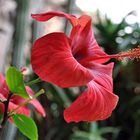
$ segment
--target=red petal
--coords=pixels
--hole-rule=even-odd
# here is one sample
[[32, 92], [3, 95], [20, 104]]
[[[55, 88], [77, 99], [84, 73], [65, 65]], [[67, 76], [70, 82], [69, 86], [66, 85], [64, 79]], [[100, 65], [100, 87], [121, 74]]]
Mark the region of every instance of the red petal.
[[94, 78], [94, 81], [108, 90], [112, 92], [113, 91], [113, 87], [112, 72], [113, 69], [114, 63], [112, 63], [105, 65], [100, 64], [96, 63], [91, 63], [89, 68], [92, 69], [93, 74]]
[[0, 103], [0, 113], [3, 113], [4, 111], [4, 107], [3, 103]]
[[[43, 116], [47, 115], [46, 114], [44, 109], [40, 103], [39, 104], [39, 100], [38, 102], [35, 98], [34, 100], [30, 101], [30, 105], [31, 104], [35, 107], [36, 111], [42, 115]], [[19, 96], [15, 95], [16, 96], [12, 96], [11, 101], [13, 103], [18, 106], [19, 105], [25, 102], [26, 100]], [[34, 93], [30, 87], [26, 86], [26, 90], [29, 95], [32, 96], [34, 95]]]
[[64, 111], [64, 117], [67, 122], [73, 122], [86, 121], [90, 121], [103, 120], [109, 117], [116, 106], [118, 101], [118, 96], [117, 96], [108, 90], [106, 89], [102, 86], [93, 81], [91, 81], [88, 85], [88, 89], [86, 92], [82, 93], [80, 97], [75, 101], [74, 101], [72, 105]]
[[[0, 112], [3, 113], [4, 111], [4, 104], [0, 102]], [[0, 100], [2, 101], [6, 101], [7, 100], [0, 92]]]
[[[31, 113], [29, 109], [24, 106], [24, 107], [19, 108], [16, 112], [18, 114], [22, 114], [28, 116], [30, 116]], [[11, 102], [10, 101], [8, 110], [9, 112], [14, 111], [12, 110], [18, 107], [19, 106], [15, 104]], [[10, 117], [9, 120], [12, 124], [13, 122], [12, 117]]]
[[[79, 23], [79, 25], [74, 27], [73, 28], [71, 33], [71, 37], [70, 37], [72, 40], [72, 51], [75, 57], [76, 58], [80, 61], [81, 60], [83, 60], [88, 57], [89, 59], [89, 57], [93, 57], [97, 58], [99, 56], [106, 56], [107, 54], [99, 47], [98, 43], [97, 43], [92, 30], [92, 21], [90, 16], [85, 15], [83, 16], [82, 16], [78, 19]], [[102, 59], [96, 60], [96, 58], [94, 62], [103, 63], [109, 60], [107, 57], [106, 59]], [[88, 63], [87, 61], [86, 63]]]
[[44, 109], [40, 103], [35, 99], [30, 102], [36, 109], [39, 114], [40, 112], [40, 116], [41, 114], [44, 118], [46, 115], [45, 110]]
[[[25, 102], [27, 100], [23, 98], [22, 97], [17, 95], [13, 95], [10, 101], [17, 105], [19, 105]], [[32, 96], [33, 96], [34, 93], [30, 87], [26, 86], [26, 90], [29, 95]]]
[[[30, 104], [31, 104], [35, 107], [36, 111], [42, 115], [44, 118], [46, 115], [45, 110], [44, 109], [37, 99], [35, 99], [31, 101]], [[31, 97], [34, 93], [30, 87], [26, 87], [26, 89], [29, 95], [30, 93]]]
[[0, 100], [3, 100], [1, 101], [7, 100], [3, 95], [3, 94], [0, 93]]
[[[93, 34], [92, 27], [91, 17], [86, 15], [82, 16], [78, 19], [73, 15], [62, 12], [56, 12], [52, 11], [54, 12], [50, 12], [38, 14], [32, 14], [32, 17], [37, 20], [40, 21], [46, 21], [54, 17], [55, 16], [64, 17], [70, 21], [73, 26], [71, 34], [72, 44], [73, 51], [72, 51], [74, 55], [78, 60], [80, 59], [84, 60], [83, 59], [91, 57], [91, 56], [97, 58], [99, 56], [103, 56], [107, 55], [98, 45]], [[93, 62], [103, 63], [109, 60], [109, 58], [105, 58], [103, 59], [98, 59]]]
[[64, 17], [70, 21], [73, 26], [77, 25], [78, 23], [76, 17], [73, 15], [62, 12], [59, 12], [54, 11], [50, 12], [37, 14], [33, 14], [31, 15], [32, 17], [33, 18], [37, 20], [38, 21], [47, 21], [52, 18], [56, 16], [63, 17]]
[[[24, 107], [19, 108], [16, 112], [18, 114], [23, 114], [27, 116], [30, 116], [30, 110], [24, 106]], [[18, 107], [19, 106], [11, 102], [9, 104], [9, 109], [8, 107], [9, 112], [14, 111], [12, 110]]]
[[5, 78], [0, 72], [0, 92], [6, 99], [8, 97], [9, 91], [8, 87], [5, 80]]
[[36, 41], [32, 50], [32, 54], [31, 61], [33, 69], [38, 76], [43, 80], [54, 83], [55, 84], [62, 87], [68, 87], [85, 85], [87, 83], [92, 80], [93, 77], [89, 69], [87, 69], [78, 63], [74, 57], [72, 56], [70, 42], [66, 35], [62, 33], [51, 33], [41, 38]]

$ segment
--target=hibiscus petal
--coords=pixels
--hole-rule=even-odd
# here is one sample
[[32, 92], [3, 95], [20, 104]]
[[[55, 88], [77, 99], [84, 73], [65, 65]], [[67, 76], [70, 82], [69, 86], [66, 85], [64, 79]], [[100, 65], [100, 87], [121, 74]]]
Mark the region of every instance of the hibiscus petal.
[[103, 120], [109, 117], [116, 106], [118, 101], [118, 96], [117, 96], [108, 90], [106, 89], [102, 86], [93, 81], [90, 81], [88, 85], [88, 90], [80, 95], [78, 99], [72, 103], [72, 104], [69, 108], [65, 109], [64, 113], [64, 117], [67, 122], [73, 122], [86, 121], [91, 122], [89, 121]]
[[[80, 61], [82, 60], [82, 61], [86, 58], [94, 57], [97, 58], [102, 56], [106, 56], [107, 55], [101, 48], [96, 41], [92, 28], [92, 21], [90, 16], [84, 15], [85, 16], [81, 16], [78, 20], [79, 25], [76, 26], [72, 28], [71, 36], [70, 37], [72, 41], [72, 51], [74, 56]], [[101, 63], [107, 62], [110, 59], [108, 58], [104, 59], [95, 59], [94, 62]], [[88, 61], [85, 61], [85, 63], [88, 63]]]
[[[30, 116], [30, 110], [26, 107], [25, 106], [20, 108], [15, 112], [18, 114], [23, 114], [27, 116]], [[18, 107], [19, 106], [15, 104], [11, 102], [10, 101], [8, 110], [9, 112], [14, 111], [12, 110]]]
[[[38, 113], [40, 113], [40, 116], [41, 114], [44, 118], [46, 115], [45, 110], [44, 109], [37, 99], [34, 99], [29, 103], [33, 105]], [[26, 89], [28, 93], [28, 94], [32, 96], [34, 94], [33, 90], [29, 87], [26, 87]]]
[[5, 78], [0, 72], [0, 92], [6, 99], [8, 97], [9, 91], [8, 87], [5, 80]]
[[0, 113], [3, 113], [4, 111], [4, 107], [3, 103], [0, 103]]
[[31, 15], [32, 17], [33, 18], [38, 21], [47, 21], [52, 18], [56, 16], [63, 17], [64, 17], [70, 21], [73, 26], [76, 26], [78, 23], [76, 17], [73, 15], [62, 12], [59, 12], [54, 11], [50, 12], [37, 14], [33, 14]]
[[71, 52], [70, 41], [65, 34], [61, 33], [51, 33], [41, 38], [36, 41], [32, 50], [31, 62], [32, 64], [33, 69], [38, 76], [43, 80], [53, 83], [61, 87], [69, 87], [85, 85], [86, 84], [93, 79], [93, 77], [90, 70], [88, 69], [87, 69], [78, 63], [74, 57], [73, 57]]
[[114, 64], [115, 63], [110, 63], [106, 65], [104, 65], [96, 63], [91, 63], [89, 68], [93, 70], [92, 71], [94, 76], [94, 81], [97, 83], [110, 91], [113, 91], [113, 83], [112, 76], [112, 72]]
[[[30, 101], [30, 105], [31, 104], [35, 107], [36, 111], [42, 115], [43, 116], [47, 115], [46, 114], [44, 109], [41, 104], [40, 104], [38, 100], [34, 99], [35, 100]], [[10, 101], [15, 105], [17, 105], [17, 106], [25, 102], [26, 100], [19, 96], [15, 95], [13, 95]], [[26, 90], [29, 95], [32, 96], [34, 95], [34, 93], [30, 87], [26, 86]]]
[[3, 96], [4, 95], [0, 93], [0, 101], [3, 101], [8, 100]]
[[40, 113], [41, 116], [45, 117], [46, 115], [45, 111], [41, 104], [35, 99], [30, 102], [33, 106], [34, 106], [38, 113]]
[[4, 105], [5, 104], [1, 103], [2, 100], [2, 102], [7, 100], [0, 92], [0, 112], [3, 113], [4, 111]]

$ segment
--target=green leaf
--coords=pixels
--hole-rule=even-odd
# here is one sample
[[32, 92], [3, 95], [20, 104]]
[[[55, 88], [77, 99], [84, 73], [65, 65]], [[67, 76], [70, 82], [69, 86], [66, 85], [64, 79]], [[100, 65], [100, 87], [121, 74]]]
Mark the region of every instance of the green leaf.
[[29, 96], [27, 92], [26, 91], [23, 80], [23, 76], [21, 72], [15, 68], [13, 67], [11, 67], [7, 70], [6, 75], [6, 81], [9, 88], [11, 92], [24, 98], [29, 98]]
[[32, 118], [26, 116], [21, 114], [16, 114], [12, 116], [12, 118], [16, 126], [21, 132], [23, 134], [29, 138], [29, 139], [34, 140], [38, 140], [38, 134], [37, 127], [35, 123], [32, 119]]

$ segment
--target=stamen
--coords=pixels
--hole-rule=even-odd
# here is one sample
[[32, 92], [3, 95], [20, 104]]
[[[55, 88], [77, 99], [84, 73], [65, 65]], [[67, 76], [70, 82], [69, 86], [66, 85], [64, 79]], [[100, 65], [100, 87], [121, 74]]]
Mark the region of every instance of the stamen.
[[123, 60], [121, 59], [126, 58], [133, 60], [136, 59], [140, 59], [140, 46], [136, 47], [138, 48], [131, 49], [125, 52], [121, 52], [120, 54], [113, 55], [109, 55], [112, 56], [110, 57], [115, 56], [113, 57], [119, 60]]
[[136, 47], [138, 48], [131, 49], [125, 52], [122, 52], [118, 54], [107, 55], [101, 56], [94, 56], [85, 58], [80, 60], [79, 63], [83, 65], [88, 63], [89, 62], [93, 61], [94, 63], [95, 60], [108, 59], [114, 58], [120, 60], [124, 59], [125, 58], [132, 59], [130, 60], [136, 59], [140, 59], [140, 46]]

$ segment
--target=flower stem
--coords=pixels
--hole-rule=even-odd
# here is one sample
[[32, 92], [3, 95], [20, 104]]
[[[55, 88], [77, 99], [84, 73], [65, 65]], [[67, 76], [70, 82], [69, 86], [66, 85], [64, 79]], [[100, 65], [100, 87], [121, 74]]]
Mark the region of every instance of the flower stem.
[[36, 79], [29, 82], [25, 83], [26, 86], [31, 86], [37, 83], [41, 82], [43, 81], [39, 78]]
[[14, 114], [15, 114], [18, 109], [26, 105], [32, 100], [36, 98], [42, 94], [46, 93], [45, 92], [44, 89], [42, 89], [33, 96], [29, 99], [28, 99], [23, 103], [21, 104], [10, 112], [8, 115], [8, 117], [10, 117]]

